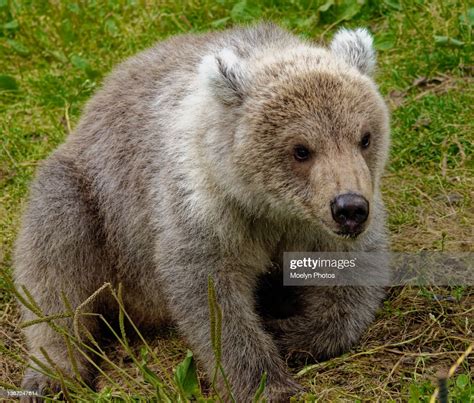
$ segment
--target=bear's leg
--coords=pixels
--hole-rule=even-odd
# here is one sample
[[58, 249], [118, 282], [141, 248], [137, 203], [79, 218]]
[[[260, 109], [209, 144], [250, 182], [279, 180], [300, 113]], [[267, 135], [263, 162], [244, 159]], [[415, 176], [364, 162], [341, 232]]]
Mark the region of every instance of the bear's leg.
[[300, 310], [296, 315], [283, 319], [272, 319], [265, 321], [266, 328], [273, 334], [282, 354], [288, 356], [307, 358], [309, 357], [315, 360], [324, 360], [341, 354], [349, 350], [359, 339], [362, 333], [373, 320], [376, 311], [384, 295], [383, 289], [376, 287], [298, 287], [301, 306]]
[[[73, 311], [104, 283], [105, 263], [104, 243], [98, 228], [100, 221], [91, 205], [84, 180], [72, 163], [58, 159], [49, 159], [32, 188], [29, 206], [24, 218], [21, 232], [17, 241], [14, 260], [15, 268], [15, 280], [18, 291], [28, 303], [30, 294], [40, 313], [38, 314], [23, 306], [23, 321], [37, 320], [40, 315], [53, 316], [67, 312], [64, 302], [65, 296]], [[63, 373], [65, 378], [78, 375], [86, 381], [90, 379], [90, 369], [88, 361], [77, 351], [73, 352], [76, 363], [76, 367], [72, 364], [64, 336], [43, 321], [24, 328], [30, 355], [50, 367], [49, 359], [53, 362], [55, 369]], [[59, 383], [41, 372], [33, 370], [39, 366], [32, 359], [23, 379], [22, 388], [42, 394], [49, 389], [53, 391], [58, 389]], [[81, 315], [77, 322], [79, 330], [85, 328], [94, 335], [97, 323], [93, 317]], [[75, 334], [72, 318], [59, 318], [52, 321], [66, 330], [69, 334]], [[96, 312], [96, 306], [104, 306], [104, 300], [95, 299], [85, 306], [83, 312]], [[98, 298], [104, 298], [102, 293]], [[44, 351], [49, 358], [45, 358]]]
[[[281, 401], [296, 393], [300, 388], [288, 372], [270, 335], [263, 330], [260, 319], [255, 312], [253, 290], [256, 283], [254, 271], [247, 267], [239, 267], [238, 258], [226, 259], [215, 255], [215, 249], [196, 244], [195, 238], [189, 239], [193, 246], [188, 249], [177, 249], [175, 245], [184, 245], [186, 241], [172, 241], [172, 234], [167, 237], [168, 247], [160, 244], [160, 255], [165, 261], [160, 266], [171, 315], [207, 373], [208, 379], [212, 380], [216, 365], [216, 357], [212, 345], [210, 311], [208, 300], [208, 277], [213, 278], [216, 295], [216, 300], [222, 312], [221, 336], [220, 340], [221, 350], [220, 361], [235, 399], [239, 402], [251, 401], [265, 371], [267, 375], [265, 394], [268, 401]], [[225, 380], [217, 370], [217, 388], [224, 400], [229, 400]]]
[[[50, 378], [47, 374], [43, 373], [44, 369], [36, 362], [39, 361], [56, 374], [60, 373], [62, 378], [67, 379], [73, 378], [77, 380], [83, 381], [88, 384], [91, 382], [93, 374], [89, 363], [71, 341], [72, 348], [69, 353], [64, 337], [48, 324], [42, 323], [29, 326], [25, 329], [25, 333], [29, 351], [30, 358], [28, 366], [24, 374], [21, 389], [34, 392], [40, 396], [44, 396], [50, 393], [57, 393], [61, 389], [59, 380]], [[70, 320], [55, 320], [54, 323], [62, 327], [69, 333], [74, 335], [73, 327]], [[96, 328], [94, 321], [81, 319], [81, 329], [87, 326], [87, 330], [93, 334]], [[35, 401], [35, 399], [27, 397], [22, 401]], [[25, 319], [34, 318], [29, 315], [24, 315]], [[40, 305], [43, 302], [42, 309], [46, 308], [45, 307], [44, 301], [39, 301]], [[82, 351], [90, 353], [82, 347]], [[88, 338], [83, 338], [86, 342]]]

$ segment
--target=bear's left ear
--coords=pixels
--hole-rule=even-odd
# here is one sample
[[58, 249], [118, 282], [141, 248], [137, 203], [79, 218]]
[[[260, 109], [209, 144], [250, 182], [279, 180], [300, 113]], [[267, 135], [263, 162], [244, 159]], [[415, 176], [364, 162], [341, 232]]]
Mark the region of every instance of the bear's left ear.
[[330, 45], [330, 51], [336, 56], [341, 58], [350, 65], [357, 68], [361, 73], [366, 75], [371, 76], [374, 70], [376, 61], [375, 52], [373, 45], [373, 39], [370, 33], [365, 28], [359, 28], [355, 30], [342, 29], [337, 32]]
[[231, 105], [240, 104], [245, 96], [246, 90], [246, 85], [248, 82], [248, 72], [244, 61], [237, 56], [232, 50], [225, 48], [216, 54], [205, 56], [202, 60], [199, 66], [199, 78], [202, 82], [212, 94], [225, 104]]

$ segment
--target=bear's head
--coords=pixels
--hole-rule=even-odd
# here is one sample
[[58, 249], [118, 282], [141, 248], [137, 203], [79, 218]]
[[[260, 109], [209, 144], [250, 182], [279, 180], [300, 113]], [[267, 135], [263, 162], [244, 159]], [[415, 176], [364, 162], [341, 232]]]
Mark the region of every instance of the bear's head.
[[221, 184], [249, 207], [267, 210], [277, 215], [288, 217], [295, 216], [317, 223], [332, 234], [352, 239], [365, 231], [370, 224], [373, 207], [379, 197], [379, 181], [387, 158], [389, 142], [389, 116], [387, 108], [371, 77], [375, 62], [371, 36], [363, 28], [353, 31], [343, 30], [338, 32], [327, 49], [302, 44], [290, 49], [268, 48], [252, 56], [240, 56], [238, 49], [224, 49], [203, 59], [200, 68], [200, 78], [214, 99], [213, 110], [218, 109], [221, 123], [220, 130], [226, 139], [221, 138], [219, 156], [214, 156], [219, 172], [214, 172]]

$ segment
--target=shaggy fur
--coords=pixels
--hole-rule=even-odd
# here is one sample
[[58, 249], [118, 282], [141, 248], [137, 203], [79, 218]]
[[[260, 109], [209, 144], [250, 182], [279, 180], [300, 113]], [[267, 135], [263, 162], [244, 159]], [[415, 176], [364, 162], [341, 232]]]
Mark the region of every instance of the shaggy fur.
[[[16, 285], [25, 286], [47, 315], [63, 311], [62, 291], [75, 307], [105, 282], [123, 285], [126, 308], [138, 325], [160, 325], [172, 320], [190, 345], [208, 375], [213, 372], [214, 356], [211, 346], [207, 288], [208, 276], [212, 276], [223, 315], [222, 363], [238, 401], [247, 401], [254, 393], [264, 370], [268, 374], [265, 394], [269, 400], [283, 400], [300, 389], [287, 370], [282, 357], [290, 350], [308, 351], [316, 360], [331, 357], [350, 349], [373, 318], [383, 294], [382, 289], [302, 287], [295, 291], [295, 310], [271, 317], [260, 313], [259, 282], [269, 268], [281, 266], [283, 251], [386, 250], [385, 214], [379, 191], [379, 182], [387, 156], [389, 137], [387, 109], [370, 76], [375, 61], [370, 36], [365, 30], [344, 31], [336, 35], [329, 50], [304, 41], [270, 24], [215, 33], [174, 37], [124, 62], [106, 79], [102, 89], [89, 102], [74, 134], [43, 164], [33, 185], [15, 255]], [[370, 216], [361, 235], [352, 238], [337, 236], [338, 224], [332, 219], [330, 205], [335, 196], [349, 191], [362, 195], [370, 202]], [[60, 336], [42, 323], [25, 329], [31, 353], [43, 361], [41, 346], [62, 370], [71, 375], [66, 348]], [[28, 368], [22, 387], [40, 392], [50, 383], [45, 376]], [[117, 308], [104, 293], [85, 308], [91, 312], [105, 313]], [[312, 152], [309, 161], [297, 162], [293, 155], [294, 146], [303, 144]], [[77, 355], [79, 371], [85, 379], [91, 378], [90, 365]], [[362, 135], [371, 132], [371, 146], [364, 151], [359, 145]], [[97, 332], [97, 323], [92, 318], [82, 322], [92, 333]], [[271, 304], [283, 300], [276, 287]], [[35, 319], [35, 315], [25, 309], [24, 320]]]

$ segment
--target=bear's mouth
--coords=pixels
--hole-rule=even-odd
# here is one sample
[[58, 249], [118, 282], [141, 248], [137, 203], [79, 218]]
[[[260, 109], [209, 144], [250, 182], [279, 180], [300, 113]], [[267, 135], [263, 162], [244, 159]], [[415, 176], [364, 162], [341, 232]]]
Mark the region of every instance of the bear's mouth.
[[335, 234], [343, 238], [348, 239], [354, 239], [358, 238], [358, 236], [364, 232], [364, 228], [362, 228], [358, 230], [353, 232], [343, 231], [333, 231]]
[[363, 225], [351, 231], [352, 230], [345, 229], [340, 227], [334, 228], [334, 226], [327, 223], [324, 219], [320, 219], [320, 221], [325, 230], [333, 236], [339, 239], [352, 240], [352, 241], [356, 239], [364, 233], [369, 225]]
[[337, 225], [332, 220], [328, 222], [325, 218], [313, 216], [313, 218], [316, 225], [331, 237], [338, 240], [344, 240], [350, 242], [354, 242], [359, 238], [363, 237], [370, 225], [370, 217], [366, 222], [359, 226], [355, 228], [344, 228], [343, 226]]

